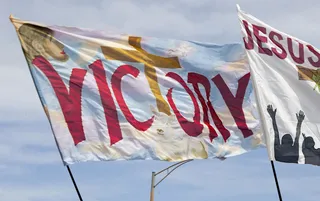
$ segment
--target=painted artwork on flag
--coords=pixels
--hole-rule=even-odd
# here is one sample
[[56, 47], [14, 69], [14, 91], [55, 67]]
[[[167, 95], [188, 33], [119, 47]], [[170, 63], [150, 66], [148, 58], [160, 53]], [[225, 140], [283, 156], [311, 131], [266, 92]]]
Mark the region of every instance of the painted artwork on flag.
[[241, 154], [264, 145], [264, 141], [261, 135], [258, 112], [256, 106], [245, 51], [241, 44], [216, 44], [149, 37], [141, 37], [122, 34], [106, 34], [100, 31], [61, 26], [48, 26], [11, 17], [19, 39], [37, 91], [45, 112], [48, 118], [64, 164], [89, 161], [138, 160], [154, 160], [177, 161], [189, 159], [201, 159], [224, 158]]
[[319, 74], [320, 60], [320, 51], [311, 44], [274, 28], [251, 15], [244, 12], [238, 6], [238, 14], [240, 22], [244, 45], [246, 50], [256, 96], [257, 96], [257, 104], [261, 120], [261, 126], [266, 138], [266, 142], [269, 154], [271, 160], [275, 160], [280, 162], [306, 164], [320, 165], [320, 121], [319, 117], [320, 111], [318, 104], [320, 101], [320, 78]]

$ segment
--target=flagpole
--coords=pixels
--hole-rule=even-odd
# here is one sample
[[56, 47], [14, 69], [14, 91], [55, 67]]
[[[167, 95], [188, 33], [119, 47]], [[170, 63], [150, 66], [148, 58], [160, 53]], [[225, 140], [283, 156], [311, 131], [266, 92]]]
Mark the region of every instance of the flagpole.
[[[266, 127], [265, 123], [266, 121], [263, 114], [263, 110], [260, 104], [260, 101], [257, 88], [256, 86], [256, 82], [254, 73], [252, 71], [251, 66], [248, 68], [250, 69], [250, 73], [252, 76], [252, 84], [254, 91], [255, 97], [257, 104], [258, 111], [259, 115], [262, 120], [262, 130], [266, 143], [267, 147], [267, 151], [269, 159], [270, 160], [274, 178], [277, 190], [278, 198], [279, 196], [279, 201], [282, 201], [282, 197], [280, 188], [274, 164], [272, 157], [270, 156], [270, 152], [269, 147], [270, 149], [270, 143], [268, 135], [267, 137]], [[249, 56], [247, 53], [247, 57]]]
[[270, 149], [269, 151], [270, 146], [269, 141], [270, 143], [268, 135], [267, 137], [267, 132], [264, 132], [267, 130], [264, 122], [266, 122], [262, 111], [263, 111], [261, 106], [260, 103], [256, 86], [254, 75], [254, 73], [252, 73], [252, 70], [250, 66], [250, 72], [252, 76], [252, 84], [255, 94], [257, 105], [259, 115], [262, 120], [262, 131], [264, 135], [267, 147], [267, 149], [268, 155], [270, 160], [273, 173], [274, 180], [276, 185], [279, 201], [282, 201], [282, 197], [280, 188], [279, 184], [275, 167], [272, 157], [270, 155]]
[[271, 160], [271, 164], [272, 168], [275, 181], [277, 189], [279, 200], [280, 201], [282, 201], [282, 197], [279, 184], [278, 181], [276, 172], [273, 160]]
[[269, 138], [267, 135], [265, 122], [266, 122], [264, 117], [262, 108], [260, 104], [260, 101], [257, 90], [256, 85], [254, 74], [252, 71], [251, 66], [250, 69], [250, 73], [252, 76], [252, 84], [255, 94], [257, 105], [259, 115], [262, 120], [262, 131], [264, 135], [267, 147], [267, 150], [268, 154], [271, 164], [272, 169], [275, 182], [277, 190], [278, 198], [279, 196], [279, 201], [282, 201], [282, 197], [280, 188], [274, 164], [272, 157], [270, 155], [270, 149], [269, 151], [270, 146], [269, 141], [270, 143]]
[[[278, 198], [279, 196], [279, 201], [282, 201], [282, 197], [280, 188], [274, 164], [272, 157], [270, 156], [270, 152], [269, 147], [270, 149], [270, 143], [268, 135], [267, 137], [266, 127], [265, 123], [266, 121], [264, 117], [262, 108], [260, 104], [260, 101], [258, 93], [256, 86], [256, 81], [254, 75], [254, 73], [252, 73], [252, 70], [250, 66], [250, 73], [252, 76], [252, 85], [255, 93], [255, 97], [257, 104], [258, 111], [259, 115], [262, 120], [262, 130], [266, 142], [268, 155], [270, 160], [272, 169], [275, 182], [277, 190]], [[247, 55], [248, 57], [248, 54]]]
[[75, 189], [78, 195], [80, 201], [83, 201], [82, 197], [75, 181], [72, 173], [71, 170], [68, 165], [66, 166], [72, 181]]
[[[53, 129], [51, 120], [48, 115], [45, 109], [45, 105], [44, 104], [41, 100], [42, 100], [37, 87], [35, 83], [35, 79], [32, 73], [31, 68], [28, 68], [35, 88], [39, 99], [42, 107], [46, 115], [49, 122], [50, 127], [53, 134], [54, 139], [57, 147], [59, 151], [60, 156], [62, 160], [63, 165], [64, 163], [63, 157], [62, 155], [57, 142], [56, 136], [54, 135], [54, 131]], [[67, 167], [67, 169], [72, 180], [74, 186], [76, 190], [80, 201], [84, 201], [83, 200], [80, 193], [73, 176], [71, 171], [68, 165], [66, 165]], [[18, 34], [17, 34], [20, 45], [22, 49], [23, 50], [22, 43], [22, 41]], [[25, 51], [24, 51], [22, 51], [26, 61], [29, 66], [29, 64]], [[12, 15], [11, 14], [9, 18], [12, 23], [13, 23]]]
[[[266, 131], [268, 130], [266, 126], [266, 120], [263, 114], [263, 109], [260, 102], [259, 92], [258, 91], [256, 79], [254, 71], [251, 65], [250, 64], [250, 56], [247, 50], [245, 51], [246, 55], [249, 62], [248, 61], [249, 66], [250, 76], [252, 76], [252, 84], [257, 105], [259, 116], [262, 121], [262, 131], [266, 143], [268, 156], [272, 166], [273, 174], [275, 181], [277, 189], [278, 197], [279, 197], [279, 201], [282, 201], [282, 198], [280, 189], [279, 185], [275, 168], [273, 161], [274, 157], [272, 154], [272, 157], [269, 148], [271, 147], [269, 143], [270, 143], [269, 135], [268, 137]], [[237, 4], [238, 19], [241, 21], [239, 15], [240, 12], [242, 12], [239, 5]], [[240, 22], [240, 28], [243, 29], [243, 28]], [[242, 34], [244, 33], [241, 30]]]
[[[279, 201], [282, 201], [282, 198], [280, 189], [279, 185], [275, 168], [271, 154], [269, 148], [270, 148], [270, 144], [269, 136], [267, 136], [267, 132], [266, 131], [267, 129], [265, 123], [266, 122], [265, 118], [263, 114], [263, 110], [260, 103], [260, 100], [257, 88], [257, 82], [256, 84], [255, 74], [253, 71], [253, 70], [249, 64], [250, 76], [252, 76], [252, 86], [254, 90], [254, 94], [257, 104], [257, 105], [259, 116], [260, 117], [262, 121], [262, 125], [261, 127], [267, 147], [267, 151], [269, 159], [270, 160], [273, 172], [274, 179], [276, 184], [277, 192], [278, 193]], [[246, 50], [246, 55], [249, 60], [249, 55]], [[239, 6], [238, 9], [240, 9]]]

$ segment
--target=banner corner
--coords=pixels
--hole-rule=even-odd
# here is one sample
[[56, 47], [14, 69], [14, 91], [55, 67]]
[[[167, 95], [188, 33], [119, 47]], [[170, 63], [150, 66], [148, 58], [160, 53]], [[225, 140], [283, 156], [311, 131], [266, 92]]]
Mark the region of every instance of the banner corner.
[[9, 19], [13, 24], [15, 17], [11, 14], [10, 13]]

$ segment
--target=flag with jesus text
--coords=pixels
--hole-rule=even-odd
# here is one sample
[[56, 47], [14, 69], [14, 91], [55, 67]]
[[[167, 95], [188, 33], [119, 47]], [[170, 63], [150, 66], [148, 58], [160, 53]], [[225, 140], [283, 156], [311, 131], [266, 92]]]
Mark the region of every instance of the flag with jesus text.
[[320, 103], [320, 50], [316, 48], [311, 44], [289, 35], [274, 28], [254, 17], [242, 11], [238, 8], [238, 14], [240, 22], [244, 45], [245, 46], [251, 71], [261, 122], [261, 126], [265, 137], [270, 159], [287, 163], [294, 163], [320, 165], [320, 108], [317, 103]]
[[123, 34], [112, 34], [101, 31], [61, 26], [48, 26], [32, 22], [24, 21], [11, 17], [32, 77], [42, 105], [49, 121], [64, 164], [89, 161], [146, 160], [180, 161], [188, 159], [201, 159], [224, 158], [241, 154], [264, 145], [260, 131], [259, 118], [244, 49], [241, 44], [225, 44], [219, 45], [199, 42], [134, 36]]

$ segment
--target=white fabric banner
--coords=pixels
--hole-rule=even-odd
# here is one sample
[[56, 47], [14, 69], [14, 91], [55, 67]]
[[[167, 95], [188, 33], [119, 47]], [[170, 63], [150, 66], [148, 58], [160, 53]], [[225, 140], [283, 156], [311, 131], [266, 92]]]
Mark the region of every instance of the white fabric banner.
[[320, 101], [320, 51], [310, 44], [280, 31], [244, 12], [238, 7], [238, 16], [240, 21], [243, 40], [248, 58], [254, 86], [257, 102], [261, 117], [261, 122], [266, 139], [270, 159], [282, 162], [320, 165], [320, 108], [318, 104]]
[[224, 44], [220, 45], [187, 41], [109, 34], [92, 30], [60, 26], [47, 26], [11, 18], [18, 35], [42, 104], [50, 122], [60, 153], [65, 164], [89, 161], [134, 160], [156, 160], [179, 161], [189, 159], [223, 158], [238, 155], [259, 147], [264, 144], [261, 138], [259, 123], [246, 55], [241, 44]]

